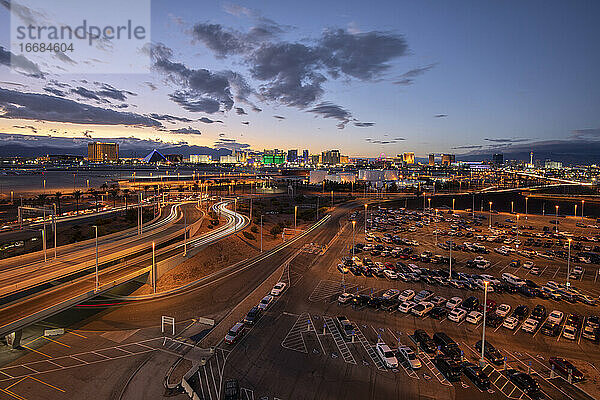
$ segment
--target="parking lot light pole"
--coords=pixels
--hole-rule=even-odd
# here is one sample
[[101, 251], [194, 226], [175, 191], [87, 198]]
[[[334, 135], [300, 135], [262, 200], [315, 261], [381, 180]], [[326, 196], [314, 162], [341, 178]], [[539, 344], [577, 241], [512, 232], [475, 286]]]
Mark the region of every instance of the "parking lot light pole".
[[368, 204], [364, 204], [365, 212], [364, 218], [365, 220], [365, 235], [367, 232], [367, 212]]
[[263, 250], [263, 216], [261, 213], [260, 226], [260, 238], [261, 236], [260, 243], [260, 251], [262, 254]]
[[298, 206], [295, 206], [294, 211], [294, 228], [296, 231], [297, 227], [297, 212]]
[[559, 207], [557, 204], [555, 207], [556, 212], [555, 227], [555, 232], [558, 233], [558, 211]]
[[486, 323], [487, 301], [487, 296], [489, 281], [485, 280], [484, 281], [484, 293], [483, 316], [483, 325], [482, 336], [481, 351], [481, 355], [480, 364], [482, 368], [485, 366], [484, 354], [485, 344], [485, 333]]
[[452, 207], [454, 213], [455, 210], [455, 198], [453, 198], [452, 201]]
[[355, 230], [356, 220], [353, 220], [352, 223], [353, 230], [352, 231], [352, 255], [354, 258], [355, 252]]
[[518, 245], [519, 235], [519, 214], [517, 214], [516, 225], [517, 228], [516, 237], [517, 242], [516, 247], [518, 250], [519, 244]]
[[528, 217], [528, 197], [526, 197], [525, 200], [525, 218], [527, 221]]
[[584, 213], [584, 200], [582, 200], [581, 215], [581, 219], [583, 223]]
[[428, 208], [431, 209], [431, 199], [429, 196], [428, 201]]
[[569, 279], [570, 273], [570, 267], [571, 249], [571, 245], [572, 239], [570, 238], [568, 238], [568, 250], [567, 269], [567, 273], [566, 284], [568, 288], [570, 285]]
[[490, 200], [489, 205], [489, 227], [491, 230], [491, 212], [492, 204], [493, 204]]
[[511, 201], [511, 214], [514, 214], [514, 201]]
[[437, 249], [438, 236], [437, 219], [437, 214], [438, 210], [436, 208], [435, 210], [435, 232], [436, 230], [435, 239], [435, 245]]
[[452, 278], [452, 274], [451, 276], [452, 270], [452, 250], [453, 244], [452, 240], [450, 240], [449, 255], [449, 280], [453, 279]]
[[99, 286], [98, 269], [98, 226], [94, 224], [93, 228], [95, 229], [95, 291], [97, 291]]
[[577, 204], [575, 204], [574, 207], [574, 217], [577, 217]]
[[152, 280], [151, 280], [153, 288], [153, 292], [156, 293], [156, 272], [155, 253], [155, 243], [153, 240], [152, 245]]

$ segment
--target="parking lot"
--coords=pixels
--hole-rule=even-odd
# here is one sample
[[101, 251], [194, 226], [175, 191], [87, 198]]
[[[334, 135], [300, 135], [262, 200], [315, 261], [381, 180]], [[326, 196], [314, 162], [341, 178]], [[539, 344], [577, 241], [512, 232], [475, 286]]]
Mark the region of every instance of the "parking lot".
[[[365, 240], [364, 223], [359, 213], [353, 236], [351, 223], [347, 224], [339, 237], [324, 254], [312, 254], [316, 261], [308, 270], [305, 259], [301, 265], [290, 264], [289, 272], [297, 278], [275, 305], [269, 309], [229, 356], [225, 376], [235, 377], [245, 389], [279, 398], [432, 398], [528, 398], [527, 394], [508, 378], [507, 371], [527, 373], [536, 380], [542, 397], [552, 399], [591, 399], [596, 397], [600, 379], [596, 363], [600, 356], [598, 344], [583, 337], [581, 326], [571, 340], [564, 335], [566, 319], [570, 314], [582, 316], [581, 324], [589, 317], [598, 314], [597, 306], [577, 300], [573, 302], [525, 295], [520, 291], [504, 288], [502, 274], [508, 272], [525, 280], [530, 287], [539, 289], [553, 279], [558, 285], [566, 283], [567, 272], [566, 260], [558, 255], [551, 260], [540, 257], [530, 258], [517, 252], [515, 245], [516, 231], [512, 243], [480, 241], [488, 252], [478, 253], [458, 248], [452, 250], [453, 274], [488, 275], [502, 282], [486, 298], [495, 305], [508, 304], [512, 312], [520, 306], [527, 306], [527, 315], [512, 329], [499, 325], [486, 327], [486, 342], [493, 344], [505, 359], [498, 365], [487, 362], [482, 371], [489, 377], [489, 389], [482, 390], [463, 374], [458, 381], [450, 382], [438, 367], [434, 355], [422, 351], [412, 337], [416, 329], [422, 329], [431, 336], [437, 332], [446, 332], [460, 347], [462, 361], [477, 364], [481, 356], [474, 344], [483, 338], [483, 320], [452, 322], [446, 314], [436, 318], [428, 314], [421, 316], [399, 311], [397, 305], [387, 311], [370, 304], [340, 304], [337, 297], [344, 292], [370, 298], [379, 298], [390, 289], [431, 292], [430, 297], [440, 296], [447, 300], [453, 297], [467, 298], [474, 295], [483, 304], [483, 291], [475, 285], [455, 285], [435, 280], [403, 279], [385, 274], [341, 272], [342, 257], [352, 257], [352, 244], [374, 243], [389, 247], [387, 253], [364, 251], [355, 255], [360, 266], [364, 258], [371, 258], [374, 268], [400, 262], [431, 270], [449, 270], [449, 260], [434, 263], [419, 257], [424, 252], [430, 258], [450, 258], [450, 251], [438, 246], [450, 240], [454, 243], [477, 242], [477, 236], [512, 236], [508, 228], [496, 226], [491, 232], [487, 220], [468, 225], [473, 231], [453, 228], [462, 217], [446, 217], [422, 221], [419, 227], [414, 221], [407, 223], [404, 231], [395, 233], [393, 227], [377, 230], [376, 215], [370, 214], [368, 232], [379, 240]], [[569, 289], [597, 300], [599, 291], [596, 286], [598, 265], [573, 259], [570, 267], [582, 266], [582, 273], [571, 279]], [[376, 343], [384, 343], [393, 349], [406, 345], [412, 349], [421, 362], [420, 369], [413, 369], [405, 362], [400, 362], [397, 368], [388, 368], [376, 350]], [[567, 358], [587, 378], [571, 385], [566, 377], [551, 369], [548, 358], [557, 356]], [[598, 235], [598, 229], [576, 227], [577, 221], [561, 219], [559, 232], [572, 232], [574, 237]], [[540, 328], [554, 309], [564, 314], [556, 336], [544, 335]], [[521, 327], [536, 305], [544, 306], [546, 314], [534, 331], [527, 333]], [[353, 337], [345, 337], [337, 318], [340, 314], [348, 318], [355, 330]], [[527, 223], [542, 232], [551, 217], [529, 216]], [[483, 270], [467, 263], [480, 256], [490, 263]], [[413, 249], [408, 258], [395, 257], [391, 250], [408, 248]], [[388, 232], [411, 244], [395, 244], [383, 239]], [[523, 264], [531, 259], [540, 270], [535, 276]], [[498, 247], [512, 245], [516, 249], [504, 255], [493, 250]], [[493, 220], [511, 219], [510, 215], [493, 214]], [[554, 252], [562, 247], [555, 242]], [[519, 265], [509, 265], [518, 259]], [[466, 276], [456, 276], [457, 282]], [[556, 290], [567, 290], [566, 285]], [[465, 238], [467, 232], [474, 233]]]

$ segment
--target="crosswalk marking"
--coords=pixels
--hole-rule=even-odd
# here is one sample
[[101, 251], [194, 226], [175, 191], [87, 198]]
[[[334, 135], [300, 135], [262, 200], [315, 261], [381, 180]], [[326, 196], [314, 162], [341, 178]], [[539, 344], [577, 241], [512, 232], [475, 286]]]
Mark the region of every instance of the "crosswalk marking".
[[357, 364], [353, 356], [334, 321], [331, 317], [323, 316], [324, 323], [327, 329], [332, 335], [337, 347], [345, 362], [352, 364]]
[[303, 333], [307, 332], [309, 328], [309, 313], [302, 313], [298, 318], [284, 339], [281, 344], [284, 348], [305, 353], [309, 353], [308, 352], [305, 341], [303, 335]]

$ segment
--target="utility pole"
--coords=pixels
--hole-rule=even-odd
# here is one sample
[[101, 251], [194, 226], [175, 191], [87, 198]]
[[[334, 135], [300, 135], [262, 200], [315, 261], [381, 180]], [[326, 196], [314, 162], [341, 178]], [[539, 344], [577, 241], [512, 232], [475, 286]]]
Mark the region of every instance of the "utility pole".
[[54, 208], [54, 213], [52, 217], [53, 226], [54, 234], [54, 257], [56, 260], [57, 256], [57, 236], [56, 217], [56, 203], [53, 204]]
[[94, 225], [93, 228], [95, 228], [95, 292], [97, 292], [99, 287], [98, 266], [99, 257], [98, 256], [98, 226]]

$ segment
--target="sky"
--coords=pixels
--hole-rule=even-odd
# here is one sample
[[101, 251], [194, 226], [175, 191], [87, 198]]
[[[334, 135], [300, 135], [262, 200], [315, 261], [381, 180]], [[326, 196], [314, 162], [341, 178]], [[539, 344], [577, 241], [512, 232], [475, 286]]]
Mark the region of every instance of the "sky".
[[[148, 37], [130, 57], [119, 55], [117, 60], [149, 60], [149, 71], [141, 73], [95, 73], [103, 65], [100, 57], [84, 59], [87, 55], [23, 54], [11, 46], [10, 3], [0, 0], [0, 140], [22, 140], [23, 135], [92, 139], [129, 138], [214, 147], [261, 150], [266, 149], [307, 149], [315, 153], [334, 147], [351, 156], [393, 155], [412, 150], [420, 157], [432, 153], [506, 152], [566, 143], [586, 145], [600, 140], [599, 23], [600, 3], [595, 1], [368, 1], [327, 2], [308, 0], [300, 2], [278, 1], [208, 2], [196, 1], [152, 1], [149, 8], [151, 21]], [[20, 60], [17, 70], [10, 68], [11, 61]], [[70, 66], [79, 72], [65, 73]]]

